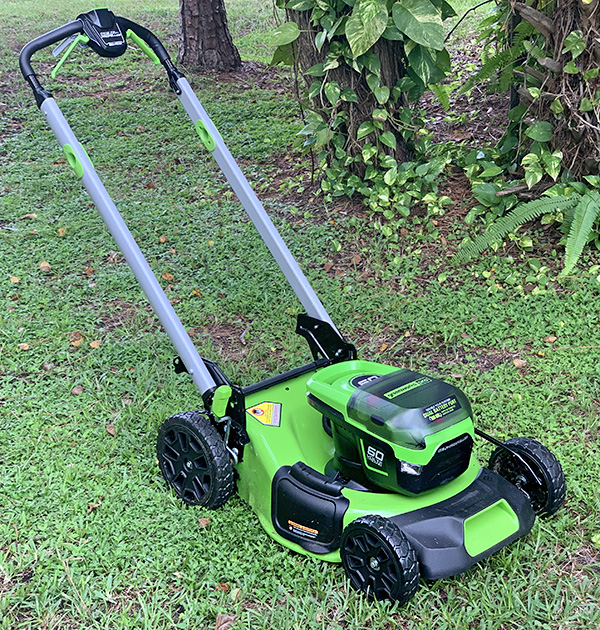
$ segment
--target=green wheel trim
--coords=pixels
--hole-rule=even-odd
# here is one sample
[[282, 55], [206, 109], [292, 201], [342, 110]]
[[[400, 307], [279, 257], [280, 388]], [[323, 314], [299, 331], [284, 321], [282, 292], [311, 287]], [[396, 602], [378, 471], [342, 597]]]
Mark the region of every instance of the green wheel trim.
[[75, 153], [72, 146], [66, 143], [63, 147], [63, 151], [68, 162], [78, 178], [81, 179], [84, 174], [84, 168], [82, 163]]
[[195, 124], [195, 128], [202, 142], [205, 146], [210, 152], [214, 151], [216, 147], [216, 143], [213, 137], [206, 127], [205, 123], [199, 120]]

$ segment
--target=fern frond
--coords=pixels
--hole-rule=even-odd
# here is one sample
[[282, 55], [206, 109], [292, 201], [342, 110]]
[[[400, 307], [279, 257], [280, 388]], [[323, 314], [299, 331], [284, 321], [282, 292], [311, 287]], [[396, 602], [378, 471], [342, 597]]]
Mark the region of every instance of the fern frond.
[[587, 243], [594, 224], [600, 213], [600, 194], [596, 191], [590, 191], [581, 197], [575, 209], [568, 236], [565, 248], [565, 266], [559, 275], [564, 276], [568, 274], [578, 262], [584, 247]]
[[481, 68], [476, 74], [469, 78], [460, 90], [460, 93], [464, 93], [471, 89], [476, 84], [474, 83], [487, 80], [498, 70], [512, 65], [512, 63], [517, 57], [520, 52], [520, 48], [512, 47], [495, 55], [486, 61]]
[[559, 196], [545, 197], [517, 206], [508, 214], [501, 218], [493, 224], [482, 234], [462, 245], [452, 259], [456, 263], [462, 263], [476, 256], [496, 242], [502, 239], [508, 234], [514, 231], [518, 226], [535, 219], [545, 214], [559, 210], [566, 211], [569, 207], [577, 204], [581, 198], [578, 194], [571, 197]]

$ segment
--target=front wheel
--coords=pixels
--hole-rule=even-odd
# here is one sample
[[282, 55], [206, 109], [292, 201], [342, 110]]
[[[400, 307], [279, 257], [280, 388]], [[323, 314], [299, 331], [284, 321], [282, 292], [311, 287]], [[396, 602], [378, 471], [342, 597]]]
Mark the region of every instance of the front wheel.
[[215, 509], [223, 505], [234, 491], [234, 474], [232, 462], [223, 440], [207, 416], [196, 410], [175, 415], [165, 420], [159, 430], [157, 442], [157, 457], [162, 474], [179, 498], [189, 505], [203, 506], [209, 509]]
[[383, 600], [387, 599], [404, 603], [413, 597], [418, 588], [420, 573], [415, 550], [404, 534], [392, 521], [379, 515], [370, 515], [356, 519], [350, 523], [343, 532], [340, 551], [343, 566], [352, 586], [365, 593], [369, 599]]
[[492, 453], [489, 464], [489, 468], [494, 471], [524, 492], [530, 500], [534, 511], [538, 516], [547, 517], [555, 513], [565, 500], [566, 492], [566, 482], [561, 465], [549, 449], [539, 442], [531, 438], [521, 437], [515, 437], [503, 442], [506, 447], [498, 446]]

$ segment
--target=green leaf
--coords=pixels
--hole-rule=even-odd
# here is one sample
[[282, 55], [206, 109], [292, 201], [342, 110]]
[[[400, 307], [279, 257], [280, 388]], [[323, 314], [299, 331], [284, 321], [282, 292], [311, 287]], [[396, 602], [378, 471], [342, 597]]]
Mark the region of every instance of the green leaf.
[[525, 135], [534, 140], [540, 142], [548, 142], [552, 137], [553, 132], [553, 128], [552, 124], [546, 121], [539, 121], [530, 127], [525, 131]]
[[397, 178], [398, 172], [397, 174], [397, 169], [394, 167], [385, 172], [384, 181], [388, 186], [392, 186], [395, 182]]
[[439, 50], [444, 49], [444, 31], [440, 13], [429, 0], [399, 0], [392, 6], [392, 17], [397, 28], [415, 42], [423, 46]]
[[369, 87], [373, 92], [380, 86], [380, 79], [378, 75], [372, 73], [368, 73], [366, 77], [366, 80]]
[[528, 91], [532, 97], [538, 99], [541, 93], [541, 89], [536, 87], [530, 87], [526, 89], [528, 90]]
[[600, 196], [597, 191], [591, 191], [582, 196], [578, 204], [575, 208], [574, 213], [565, 248], [565, 266], [559, 275], [563, 276], [568, 274], [573, 268], [579, 259], [585, 245], [586, 245], [595, 221], [600, 213]]
[[586, 97], [584, 97], [581, 101], [579, 106], [579, 110], [583, 112], [587, 112], [592, 111], [594, 110], [594, 106], [592, 102]]
[[564, 72], [568, 73], [569, 74], [577, 74], [579, 71], [574, 61], [569, 61], [564, 67]]
[[564, 47], [561, 54], [566, 54], [567, 52], [571, 52], [572, 58], [575, 59], [584, 52], [585, 48], [585, 43], [582, 32], [577, 30], [571, 32], [564, 41]]
[[530, 188], [541, 180], [543, 176], [543, 171], [539, 163], [533, 163], [525, 168], [525, 181], [529, 189]]
[[373, 90], [375, 97], [379, 104], [384, 105], [389, 99], [390, 93], [390, 89], [386, 86], [381, 86]]
[[448, 86], [437, 83], [429, 86], [435, 95], [438, 101], [444, 110], [448, 111], [450, 107], [450, 90]]
[[388, 131], [382, 133], [379, 139], [383, 144], [393, 149], [396, 149], [397, 143], [396, 138], [392, 132]]
[[600, 73], [600, 68], [596, 67], [591, 69], [587, 71], [583, 74], [583, 78], [587, 81], [595, 79]]
[[324, 85], [324, 92], [327, 99], [333, 107], [338, 101], [341, 93], [341, 88], [337, 82], [329, 82]]
[[550, 106], [550, 108], [553, 113], [557, 118], [561, 116], [564, 112], [564, 107], [561, 102], [560, 97], [556, 97]]
[[320, 52], [325, 41], [327, 36], [327, 31], [323, 30], [319, 32], [318, 32], [316, 36], [315, 37], [315, 45], [318, 51]]
[[588, 175], [583, 178], [592, 186], [596, 188], [600, 188], [600, 177], [595, 175]]
[[395, 25], [392, 18], [390, 17], [386, 28], [382, 35], [383, 38], [388, 40], [395, 41], [400, 41], [404, 39], [404, 35], [401, 32]]
[[308, 92], [308, 97], [312, 100], [316, 98], [320, 92], [322, 87], [322, 83], [318, 81], [313, 81], [309, 87]]
[[408, 57], [410, 64], [409, 70], [415, 73], [422, 82], [424, 86], [437, 82], [438, 77], [436, 75], [437, 68], [436, 61], [433, 57], [430, 49], [416, 44], [408, 55]]
[[356, 103], [358, 102], [358, 98], [356, 93], [353, 89], [348, 87], [343, 90], [340, 95], [340, 99], [347, 102], [351, 102]]
[[289, 0], [289, 2], [284, 6], [288, 9], [297, 11], [301, 11], [310, 9], [314, 7], [314, 0]]
[[548, 151], [543, 151], [541, 154], [541, 160], [548, 174], [555, 181], [560, 173], [562, 162], [563, 155], [561, 151], [556, 151], [552, 153]]
[[357, 139], [359, 140], [365, 137], [374, 131], [374, 127], [371, 122], [367, 121], [367, 122], [362, 123], [359, 127], [357, 131]]
[[270, 65], [274, 66], [278, 64], [289, 65], [293, 65], [293, 50], [291, 44], [286, 45], [277, 47], [273, 55]]
[[502, 173], [503, 169], [498, 166], [494, 165], [485, 169], [480, 175], [481, 179], [486, 179], [494, 177]]
[[355, 58], [367, 52], [380, 38], [387, 26], [388, 18], [388, 13], [385, 0], [358, 0], [348, 21], [346, 22], [345, 33], [353, 55]]
[[325, 72], [323, 63], [319, 63], [310, 67], [306, 72], [307, 75], [312, 76], [319, 77], [324, 76]]
[[286, 22], [275, 29], [271, 35], [271, 45], [276, 46], [283, 46], [296, 40], [300, 35], [300, 31], [298, 25], [294, 22]]

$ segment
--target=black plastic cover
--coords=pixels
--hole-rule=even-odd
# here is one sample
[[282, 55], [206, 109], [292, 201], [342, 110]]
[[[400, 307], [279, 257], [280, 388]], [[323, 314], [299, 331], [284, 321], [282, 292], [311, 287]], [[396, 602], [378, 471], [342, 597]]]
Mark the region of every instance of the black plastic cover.
[[89, 39], [89, 47], [100, 56], [112, 58], [120, 56], [126, 51], [127, 47], [126, 34], [122, 29], [115, 15], [107, 9], [97, 9], [86, 13], [80, 14], [77, 19], [81, 21], [83, 30]]
[[320, 473], [300, 461], [292, 466], [285, 466], [279, 469], [273, 480], [272, 489], [272, 520], [276, 531], [283, 537], [298, 544], [311, 553], [324, 554], [339, 548], [343, 526], [343, 517], [349, 505], [348, 499], [342, 495], [342, 483]]
[[[418, 557], [422, 577], [432, 580], [459, 574], [469, 569], [472, 565], [489, 556], [531, 530], [535, 520], [535, 515], [528, 498], [524, 493], [497, 474], [483, 467], [480, 474], [472, 484], [455, 496], [434, 505], [390, 518], [405, 534], [414, 547]], [[470, 556], [465, 547], [464, 530], [466, 520], [500, 500], [505, 499], [517, 516], [519, 522], [518, 531], [476, 556]]]

